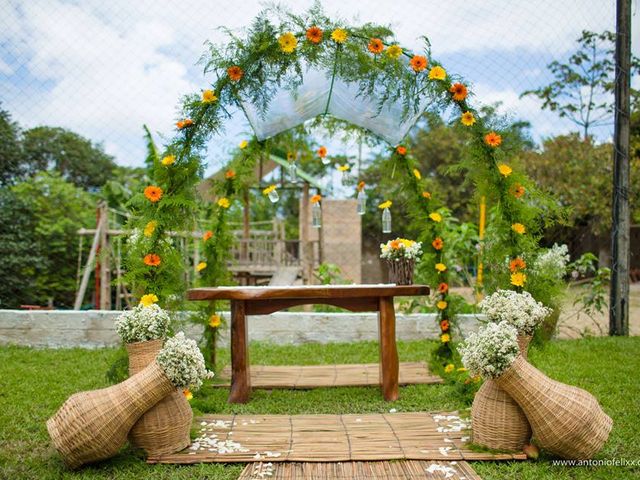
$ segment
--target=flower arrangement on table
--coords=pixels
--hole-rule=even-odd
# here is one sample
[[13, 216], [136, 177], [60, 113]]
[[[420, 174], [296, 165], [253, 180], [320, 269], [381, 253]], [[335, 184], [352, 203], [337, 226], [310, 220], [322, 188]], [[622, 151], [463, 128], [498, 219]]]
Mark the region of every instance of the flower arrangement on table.
[[389, 282], [404, 285], [412, 284], [416, 261], [422, 253], [422, 243], [412, 240], [401, 238], [397, 238], [380, 245], [381, 252], [380, 257], [387, 260], [389, 269]]

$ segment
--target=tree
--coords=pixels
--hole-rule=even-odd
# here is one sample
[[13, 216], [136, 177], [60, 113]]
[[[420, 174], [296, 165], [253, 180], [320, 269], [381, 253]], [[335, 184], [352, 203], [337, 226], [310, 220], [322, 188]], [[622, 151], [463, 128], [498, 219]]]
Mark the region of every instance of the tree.
[[[581, 128], [584, 140], [588, 137], [590, 128], [609, 123], [613, 115], [614, 67], [615, 33], [608, 31], [598, 33], [583, 31], [581, 37], [577, 40], [578, 50], [569, 57], [567, 63], [554, 61], [547, 66], [556, 80], [540, 88], [523, 92], [521, 96], [534, 95], [543, 101], [542, 108], [557, 112], [560, 117], [567, 118]], [[640, 58], [632, 57], [630, 76], [640, 72]]]
[[6, 111], [0, 109], [0, 185], [6, 185], [10, 184], [18, 177], [22, 174], [22, 156], [20, 140], [20, 130], [18, 124], [12, 121], [10, 114]]
[[36, 224], [34, 220], [33, 210], [9, 188], [1, 188], [0, 193], [0, 256], [1, 260], [0, 265], [0, 309], [17, 308], [21, 305], [33, 302], [36, 286], [36, 272], [46, 260], [42, 256], [39, 245], [35, 239]]
[[[12, 191], [30, 215], [35, 226], [31, 235], [35, 245], [35, 251], [40, 253], [43, 258], [34, 269], [35, 284], [29, 303], [47, 304], [50, 298], [57, 307], [71, 307], [74, 301], [76, 285], [76, 271], [78, 240], [77, 230], [82, 227], [90, 228], [95, 226], [95, 201], [92, 195], [64, 179], [57, 173], [40, 172], [33, 177], [12, 187]], [[26, 257], [24, 252], [16, 256], [17, 261], [24, 261]]]
[[[524, 156], [525, 164], [529, 174], [543, 187], [554, 195], [561, 204], [570, 209], [569, 218], [572, 230], [553, 231], [556, 242], [563, 236], [563, 242], [571, 244], [578, 236], [575, 228], [584, 228], [599, 240], [602, 255], [606, 253], [610, 247], [607, 235], [611, 226], [612, 172], [612, 144], [596, 144], [589, 136], [585, 141], [577, 133], [546, 139], [541, 152], [529, 152]], [[630, 204], [632, 208], [632, 216], [637, 219], [640, 215], [640, 173], [637, 168], [631, 168]], [[632, 162], [638, 163], [637, 156]]]
[[100, 187], [108, 180], [115, 165], [112, 157], [106, 154], [100, 144], [95, 144], [81, 136], [64, 128], [43, 126], [24, 131], [22, 142], [23, 150], [23, 160], [26, 173], [29, 177], [40, 171], [58, 171], [63, 178], [85, 189], [92, 189]]

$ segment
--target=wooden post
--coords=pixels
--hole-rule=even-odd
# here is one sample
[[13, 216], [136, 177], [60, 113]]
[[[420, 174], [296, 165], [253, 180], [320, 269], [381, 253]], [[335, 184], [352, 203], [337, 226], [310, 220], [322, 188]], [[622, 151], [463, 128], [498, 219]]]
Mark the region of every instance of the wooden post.
[[302, 191], [302, 196], [299, 209], [300, 226], [299, 230], [300, 232], [299, 236], [300, 244], [299, 243], [302, 271], [303, 283], [308, 284], [312, 284], [313, 268], [313, 253], [310, 241], [309, 226], [309, 183], [304, 181]]
[[250, 208], [249, 191], [247, 187], [243, 193], [243, 243], [241, 257], [244, 262], [248, 262], [250, 229]]
[[99, 308], [102, 310], [110, 310], [111, 306], [110, 264], [110, 253], [108, 231], [109, 222], [108, 215], [108, 208], [105, 202], [100, 205], [100, 214], [101, 218], [104, 218], [104, 226], [101, 232], [100, 241], [100, 258], [101, 262], [100, 269], [100, 297]]
[[629, 295], [630, 233], [629, 188], [630, 167], [629, 158], [630, 126], [630, 72], [631, 50], [631, 0], [617, 0], [615, 67], [615, 116], [614, 139], [614, 158], [612, 224], [612, 274], [610, 288], [610, 312], [609, 335], [629, 335]]
[[103, 219], [99, 219], [94, 235], [91, 248], [87, 260], [78, 292], [77, 292], [74, 304], [74, 310], [80, 310], [88, 284], [92, 265], [96, 257], [102, 229], [106, 228], [105, 224]]
[[245, 301], [241, 300], [231, 300], [231, 355], [232, 371], [231, 388], [228, 400], [229, 403], [245, 403], [249, 400], [251, 388], [249, 359], [248, 348], [248, 331], [246, 321], [246, 310]]
[[379, 323], [380, 367], [380, 380], [382, 392], [385, 400], [390, 401], [394, 401], [398, 399], [399, 395], [399, 389], [398, 385], [399, 377], [399, 362], [396, 343], [395, 324], [396, 323], [393, 297], [380, 297], [379, 302], [379, 311], [378, 315]]

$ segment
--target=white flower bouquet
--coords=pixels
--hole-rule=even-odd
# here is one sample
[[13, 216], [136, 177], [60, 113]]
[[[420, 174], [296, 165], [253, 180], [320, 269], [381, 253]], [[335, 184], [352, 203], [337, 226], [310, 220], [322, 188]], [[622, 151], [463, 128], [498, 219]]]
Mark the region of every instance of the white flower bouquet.
[[475, 333], [469, 335], [463, 344], [459, 346], [462, 362], [472, 376], [480, 375], [486, 378], [496, 378], [509, 368], [519, 354], [517, 339], [518, 332], [515, 327], [503, 321], [499, 323], [490, 323]]
[[506, 322], [514, 326], [520, 335], [532, 335], [539, 324], [551, 313], [551, 309], [545, 307], [542, 303], [538, 302], [527, 292], [520, 293], [510, 290], [499, 290], [486, 297], [480, 302], [479, 306], [481, 310], [488, 318], [491, 322]]
[[155, 303], [148, 306], [138, 305], [134, 309], [125, 311], [116, 319], [115, 324], [116, 330], [125, 344], [166, 338], [169, 329], [170, 319], [169, 314]]
[[174, 337], [167, 339], [163, 348], [156, 358], [156, 361], [175, 387], [183, 389], [196, 390], [201, 387], [204, 379], [213, 377], [213, 373], [206, 369], [204, 358], [195, 341], [186, 338], [183, 332], [180, 332]]
[[404, 259], [415, 260], [422, 252], [421, 248], [422, 246], [421, 242], [401, 238], [397, 238], [380, 245], [381, 253], [380, 257], [389, 260], [397, 260]]

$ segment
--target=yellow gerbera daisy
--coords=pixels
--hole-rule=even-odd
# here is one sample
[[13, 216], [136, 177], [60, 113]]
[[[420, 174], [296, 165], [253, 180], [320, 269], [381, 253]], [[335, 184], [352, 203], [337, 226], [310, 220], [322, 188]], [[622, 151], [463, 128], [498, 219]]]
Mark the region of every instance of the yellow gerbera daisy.
[[158, 222], [156, 221], [151, 221], [146, 224], [146, 225], [143, 232], [145, 237], [151, 237], [157, 226]]
[[142, 296], [140, 300], [140, 304], [144, 307], [148, 307], [153, 304], [155, 304], [159, 300], [157, 296], [154, 294], [146, 294]]
[[200, 272], [206, 268], [207, 268], [207, 263], [205, 262], [201, 262], [196, 265], [196, 271]]
[[444, 369], [445, 373], [450, 373], [455, 369], [455, 365], [453, 364], [448, 364]]
[[441, 263], [437, 263], [435, 266], [436, 270], [439, 272], [443, 272], [447, 270], [447, 268], [445, 264]]
[[516, 233], [521, 235], [525, 233], [526, 232], [526, 228], [523, 224], [519, 223], [513, 223], [511, 229]]
[[421, 174], [419, 170], [417, 169], [413, 169], [413, 173], [414, 175], [418, 180], [421, 179]]
[[202, 92], [202, 102], [205, 103], [212, 103], [218, 100], [218, 98], [213, 90], [207, 89]]
[[442, 300], [441, 300], [437, 302], [436, 306], [439, 310], [443, 310], [447, 308], [448, 304], [446, 301]]
[[221, 318], [219, 315], [215, 314], [214, 314], [210, 317], [209, 322], [209, 326], [213, 328], [216, 328], [220, 326], [221, 322]]
[[505, 176], [503, 177], [508, 177], [512, 172], [512, 168], [506, 164], [502, 163], [498, 165], [498, 169], [501, 175]]
[[476, 120], [473, 114], [469, 111], [462, 113], [461, 119], [461, 123], [466, 126], [471, 126], [476, 123]]
[[331, 39], [335, 42], [340, 44], [344, 43], [347, 39], [348, 35], [348, 32], [343, 29], [339, 28], [334, 30], [331, 34]]
[[432, 80], [444, 80], [446, 77], [446, 73], [445, 69], [440, 66], [434, 66], [430, 71], [428, 77]]
[[174, 163], [175, 163], [176, 158], [175, 155], [168, 155], [164, 157], [163, 157], [161, 161], [162, 165], [167, 166], [171, 165]]
[[403, 50], [399, 45], [395, 44], [390, 46], [389, 46], [385, 52], [385, 54], [389, 57], [393, 59], [397, 59], [398, 58], [402, 55], [403, 51]]
[[267, 195], [277, 189], [276, 185], [271, 185], [263, 189], [263, 194], [266, 195]]
[[225, 209], [230, 207], [230, 201], [225, 197], [218, 199], [217, 205]]
[[450, 338], [451, 339], [449, 334], [446, 333], [441, 335], [440, 339], [442, 343], [446, 343], [450, 342]]
[[525, 283], [527, 278], [526, 274], [525, 274], [521, 272], [516, 272], [518, 273], [512, 273], [510, 279], [511, 280], [510, 284], [519, 287], [523, 287]]
[[239, 148], [241, 149], [245, 149], [249, 144], [250, 143], [246, 140], [242, 140], [239, 144]]
[[282, 51], [286, 53], [292, 53], [297, 47], [298, 42], [294, 34], [290, 32], [287, 32], [279, 37], [278, 42]]
[[442, 221], [442, 215], [437, 212], [431, 212], [433, 213], [429, 214], [429, 218], [435, 222], [438, 223]]
[[388, 200], [384, 202], [380, 204], [379, 204], [378, 208], [380, 209], [384, 209], [388, 208], [392, 206], [392, 201]]

